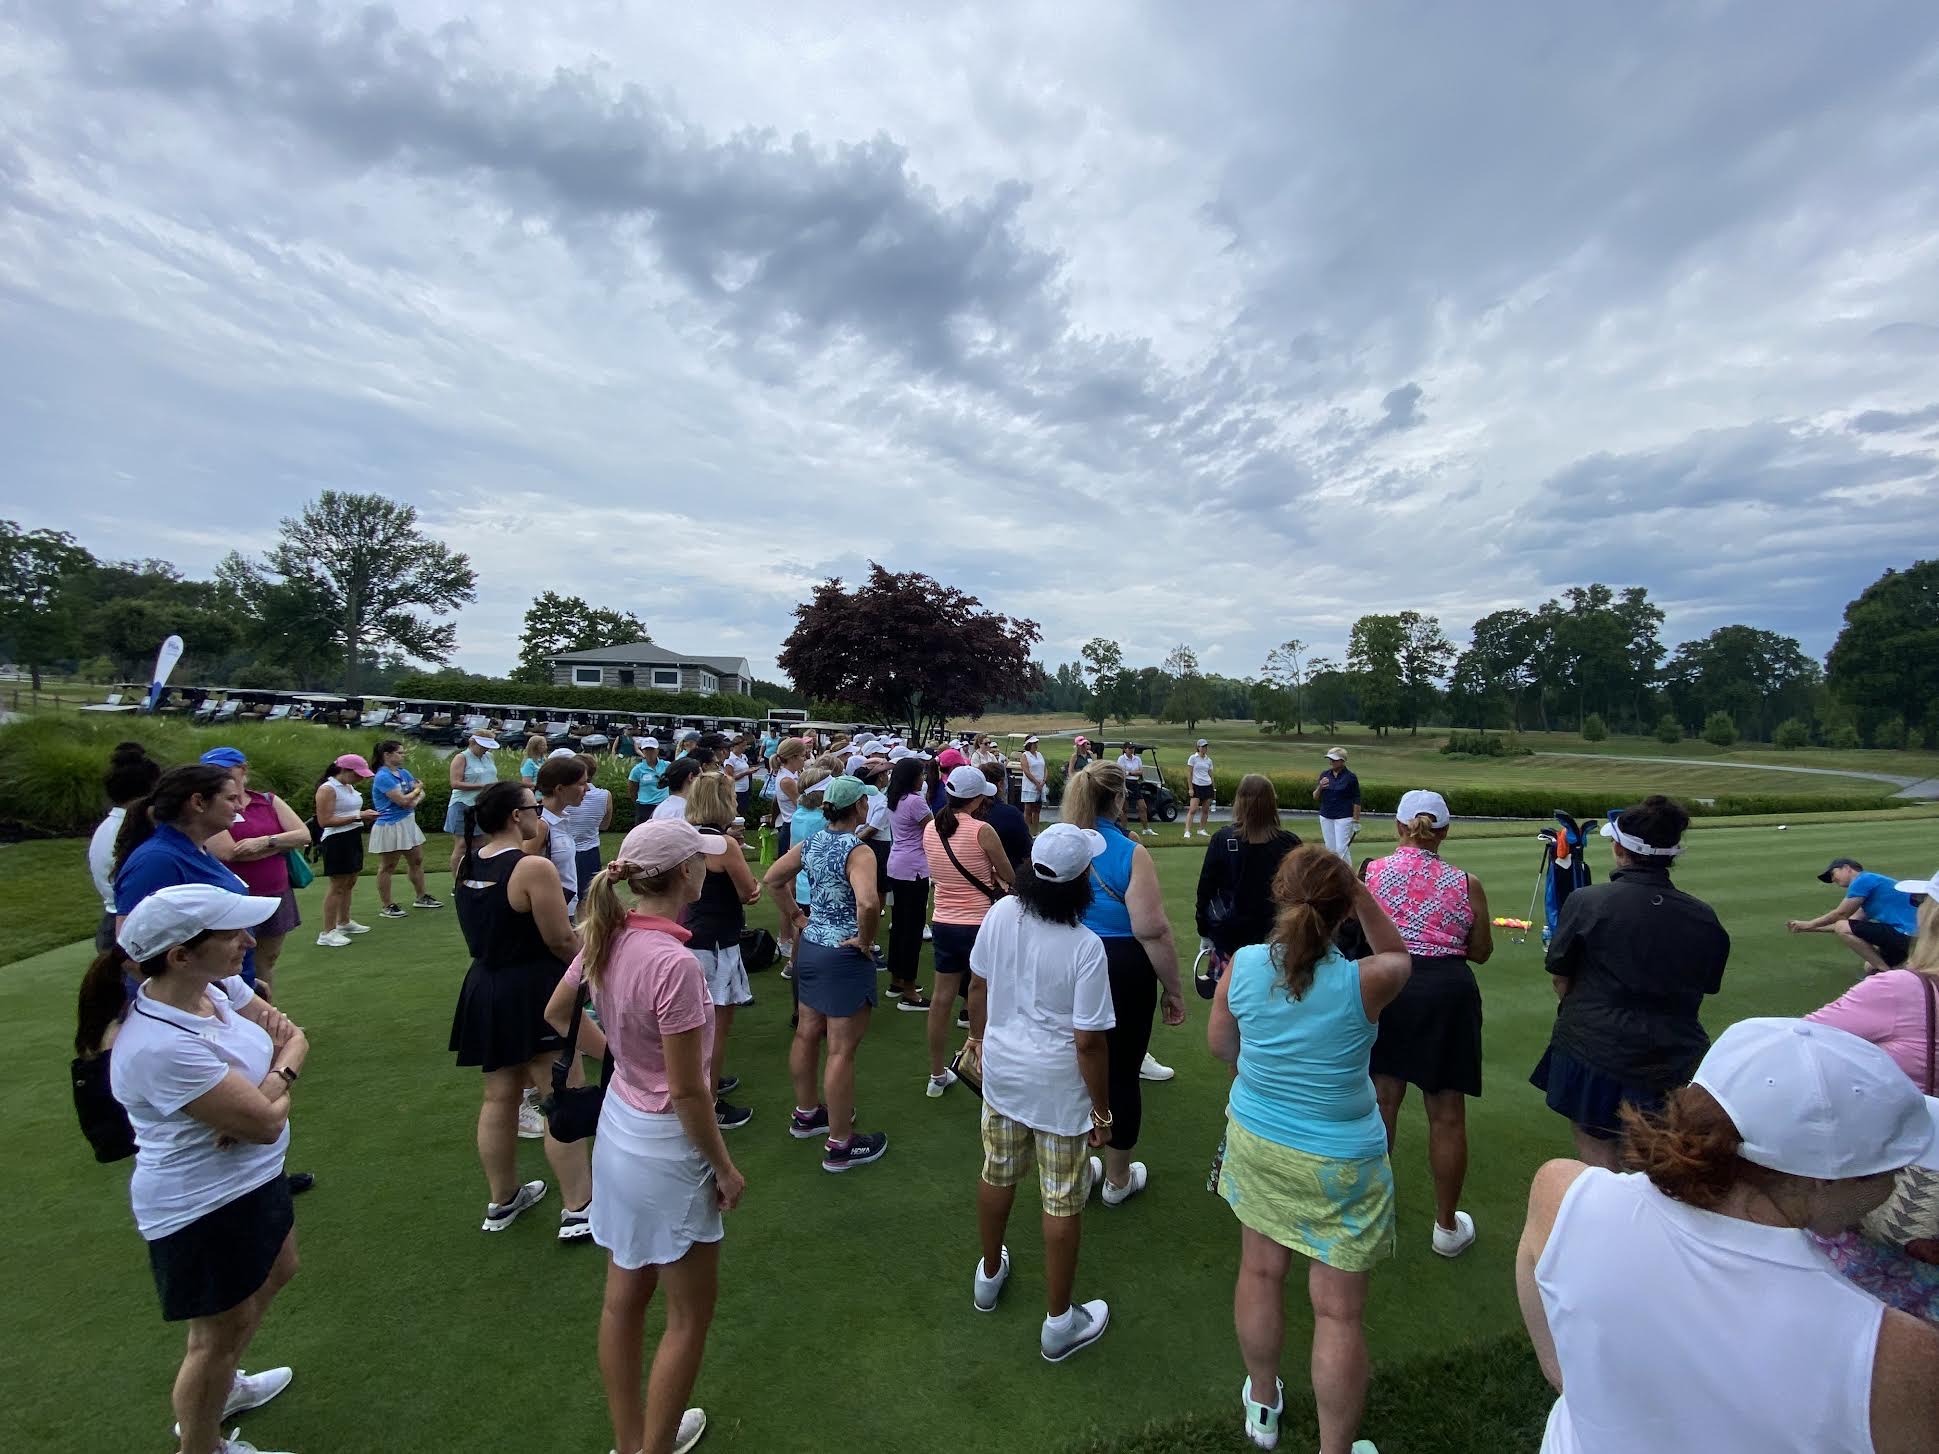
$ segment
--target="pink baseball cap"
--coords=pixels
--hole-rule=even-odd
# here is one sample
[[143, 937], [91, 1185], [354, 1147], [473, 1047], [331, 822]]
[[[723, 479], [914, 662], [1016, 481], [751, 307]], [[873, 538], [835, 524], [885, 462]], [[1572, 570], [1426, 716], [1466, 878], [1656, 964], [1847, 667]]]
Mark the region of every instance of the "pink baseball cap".
[[955, 768], [968, 765], [968, 758], [959, 750], [952, 747], [945, 749], [937, 755], [936, 760], [939, 769], [945, 771]]
[[374, 773], [363, 756], [354, 753], [341, 755], [334, 762], [335, 769], [352, 771], [362, 778], [373, 778]]
[[681, 819], [662, 819], [636, 825], [623, 839], [616, 862], [632, 865], [649, 874], [660, 874], [676, 867], [698, 854], [713, 856], [726, 852], [728, 839], [718, 834], [702, 834], [691, 824]]

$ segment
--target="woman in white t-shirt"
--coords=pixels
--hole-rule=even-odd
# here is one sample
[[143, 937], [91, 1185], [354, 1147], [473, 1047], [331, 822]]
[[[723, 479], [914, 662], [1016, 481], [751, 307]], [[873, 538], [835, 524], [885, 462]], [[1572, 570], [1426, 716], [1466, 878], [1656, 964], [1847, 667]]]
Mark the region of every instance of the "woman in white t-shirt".
[[1190, 793], [1183, 836], [1188, 839], [1192, 836], [1194, 820], [1199, 823], [1198, 836], [1210, 837], [1209, 823], [1214, 797], [1214, 764], [1209, 752], [1209, 742], [1202, 738], [1197, 740], [1194, 752], [1187, 759]]
[[136, 1148], [130, 1194], [136, 1227], [145, 1241], [165, 1321], [188, 1323], [185, 1355], [172, 1387], [183, 1451], [244, 1450], [252, 1446], [222, 1440], [225, 1418], [273, 1399], [292, 1379], [288, 1367], [245, 1376], [237, 1368], [272, 1300], [297, 1269], [293, 1211], [284, 1169], [291, 1095], [309, 1048], [303, 1032], [239, 978], [252, 927], [268, 920], [281, 907], [278, 899], [241, 895], [207, 883], [159, 888], [135, 906], [120, 925], [119, 946], [96, 959], [83, 986], [77, 1041], [106, 1041], [122, 1001], [123, 952], [143, 979], [110, 1046], [109, 1082], [132, 1127]]
[[1020, 799], [1022, 813], [1031, 830], [1035, 832], [1040, 825], [1042, 804], [1047, 800], [1047, 766], [1045, 758], [1040, 749], [1038, 736], [1030, 735], [1024, 742], [1021, 756], [1022, 776]]
[[[1150, 824], [1148, 802], [1145, 794], [1142, 757], [1135, 744], [1128, 741], [1123, 743], [1121, 753], [1116, 762], [1117, 767], [1123, 772], [1127, 786], [1127, 804], [1135, 804], [1139, 811], [1141, 828], [1144, 836], [1155, 836]], [[1129, 824], [1127, 815], [1125, 826], [1128, 833]]]
[[1011, 1268], [1003, 1237], [1019, 1182], [1035, 1162], [1040, 1178], [1047, 1308], [1039, 1350], [1048, 1361], [1060, 1361], [1103, 1335], [1110, 1311], [1102, 1300], [1072, 1305], [1083, 1206], [1101, 1171], [1088, 1149], [1103, 1146], [1112, 1125], [1106, 1032], [1116, 1025], [1103, 941], [1082, 922], [1092, 898], [1091, 865], [1107, 844], [1101, 833], [1056, 823], [1034, 840], [1029, 872], [1018, 875], [1013, 895], [991, 905], [971, 951], [970, 1051], [980, 1059], [983, 1082], [982, 1138], [984, 1161], [978, 1192], [978, 1220], [983, 1254], [972, 1284], [977, 1309], [993, 1311]]
[[809, 756], [808, 743], [799, 737], [783, 740], [775, 754], [775, 818], [777, 825], [777, 855], [785, 854], [791, 845], [791, 825], [799, 797], [799, 775]]

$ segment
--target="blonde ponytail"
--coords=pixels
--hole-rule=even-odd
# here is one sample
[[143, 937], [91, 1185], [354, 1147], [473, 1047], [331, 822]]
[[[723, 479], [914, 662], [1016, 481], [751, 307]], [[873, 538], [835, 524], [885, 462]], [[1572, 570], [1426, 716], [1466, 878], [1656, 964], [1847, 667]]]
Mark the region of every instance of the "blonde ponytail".
[[594, 994], [598, 992], [598, 981], [613, 947], [625, 925], [626, 911], [616, 887], [620, 880], [608, 869], [602, 869], [581, 894], [578, 926], [582, 940], [581, 959], [585, 983]]
[[1434, 814], [1427, 812], [1416, 813], [1411, 821], [1397, 821], [1397, 836], [1401, 843], [1420, 849], [1432, 849], [1437, 847], [1446, 830], [1436, 824]]

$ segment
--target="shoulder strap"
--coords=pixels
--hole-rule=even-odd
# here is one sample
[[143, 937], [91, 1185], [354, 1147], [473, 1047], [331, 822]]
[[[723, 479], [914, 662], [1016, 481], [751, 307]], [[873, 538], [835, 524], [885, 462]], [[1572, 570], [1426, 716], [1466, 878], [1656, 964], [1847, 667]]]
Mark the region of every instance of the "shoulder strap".
[[555, 1094], [561, 1093], [566, 1089], [578, 1036], [581, 1026], [583, 1009], [589, 998], [589, 991], [583, 979], [576, 996], [566, 1037], [559, 1056], [552, 1066], [552, 1086]]
[[[987, 883], [968, 872], [963, 866], [950, 845], [950, 840], [942, 835], [938, 827], [937, 836], [951, 864], [964, 879], [978, 889], [993, 902], [1005, 897], [1000, 888], [991, 883]], [[979, 820], [971, 819], [972, 825]]]
[[1931, 975], [1919, 971], [1925, 992], [1925, 1014], [1928, 1045], [1926, 1072], [1926, 1094], [1939, 1096], [1939, 1039], [1935, 1038], [1936, 1021], [1939, 1021], [1939, 986]]
[[1094, 882], [1105, 891], [1107, 895], [1128, 908], [1128, 904], [1124, 894], [1120, 892], [1107, 881], [1098, 871], [1094, 860], [1090, 867], [1089, 872]]

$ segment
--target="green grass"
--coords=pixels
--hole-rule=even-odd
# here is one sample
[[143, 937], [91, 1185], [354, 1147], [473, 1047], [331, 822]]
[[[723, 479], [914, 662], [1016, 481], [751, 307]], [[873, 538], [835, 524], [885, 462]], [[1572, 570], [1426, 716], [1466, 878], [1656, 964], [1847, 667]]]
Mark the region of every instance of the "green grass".
[[[1122, 1209], [1087, 1212], [1079, 1294], [1111, 1299], [1114, 1327], [1097, 1349], [1052, 1368], [1034, 1352], [1042, 1289], [1040, 1236], [1026, 1197], [1008, 1234], [1017, 1269], [1000, 1312], [981, 1318], [968, 1307], [978, 1152], [972, 1100], [923, 1098], [920, 1018], [880, 1012], [860, 1055], [859, 1098], [866, 1124], [891, 1136], [884, 1162], [839, 1179], [818, 1172], [814, 1146], [783, 1135], [788, 995], [771, 973], [736, 1027], [731, 1058], [757, 1119], [730, 1143], [750, 1182], [745, 1205], [728, 1219], [721, 1303], [699, 1389], [719, 1451], [921, 1448], [1172, 1453], [1235, 1448], [1238, 1365], [1229, 1315], [1237, 1242], [1229, 1212], [1203, 1188], [1220, 1127], [1225, 1074], [1203, 1050], [1204, 1004], [1192, 998], [1187, 1028], [1155, 1031], [1154, 1047], [1179, 1076], [1147, 1090], [1148, 1193]], [[292, 1165], [317, 1172], [320, 1188], [298, 1204], [303, 1271], [271, 1313], [252, 1361], [293, 1363], [300, 1376], [289, 1395], [247, 1421], [246, 1434], [271, 1449], [608, 1448], [593, 1343], [602, 1272], [597, 1252], [554, 1245], [549, 1210], [492, 1239], [476, 1231], [484, 1190], [472, 1147], [479, 1078], [452, 1066], [443, 1046], [465, 961], [450, 911], [378, 922], [367, 883], [358, 906], [375, 931], [347, 951], [321, 951], [299, 930], [278, 972], [282, 999], [317, 1047], [298, 1095]], [[0, 1380], [14, 1392], [0, 1418], [0, 1448], [163, 1448], [180, 1335], [162, 1325], [126, 1202], [127, 1166], [95, 1166], [79, 1136], [59, 1069], [70, 1053], [72, 989], [88, 954], [77, 944], [18, 960], [0, 973], [0, 1009], [15, 1048], [0, 1073], [26, 1203], [59, 1213], [14, 1219]], [[1431, 1255], [1422, 1119], [1410, 1106], [1398, 1152], [1402, 1250], [1374, 1276], [1367, 1324], [1377, 1376], [1365, 1433], [1390, 1451], [1480, 1454], [1533, 1446], [1548, 1401], [1519, 1334], [1510, 1267], [1530, 1173], [1568, 1139], [1525, 1078], [1543, 1046], [1554, 1003], [1534, 941], [1505, 945], [1480, 973], [1486, 1002], [1487, 1094], [1471, 1108], [1473, 1253], [1452, 1264]], [[1713, 1033], [1737, 1017], [1815, 1008], [1850, 983], [1853, 961], [1826, 936], [1787, 937], [1783, 918], [1828, 904], [1812, 874], [1839, 851], [1906, 873], [1930, 867], [1931, 822], [1925, 817], [1703, 828], [1678, 877], [1717, 906], [1735, 940], [1725, 991], [1705, 1014]], [[1499, 914], [1525, 911], [1536, 864], [1527, 826], [1501, 833], [1457, 829], [1448, 856], [1483, 877]], [[24, 947], [54, 903], [87, 900], [80, 844], [66, 844], [65, 878], [41, 862], [33, 914], [0, 913], [5, 946]], [[1198, 849], [1154, 839], [1169, 910], [1186, 945]], [[1290, 1398], [1303, 1398], [1309, 1317], [1294, 1286], [1284, 1367]], [[1296, 1401], [1286, 1448], [1312, 1447], [1312, 1434]], [[0, 881], [13, 884], [28, 848], [0, 849]], [[858, 1394], [837, 1420], [822, 1414], [837, 1391]], [[526, 1174], [544, 1174], [538, 1146], [521, 1143]], [[95, 1397], [103, 1367], [114, 1369], [114, 1395]]]

